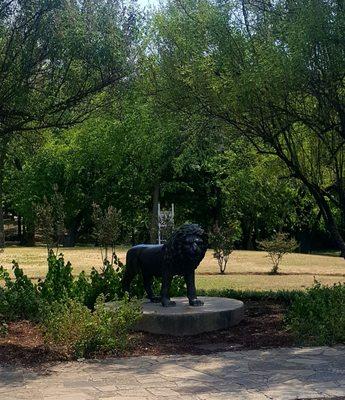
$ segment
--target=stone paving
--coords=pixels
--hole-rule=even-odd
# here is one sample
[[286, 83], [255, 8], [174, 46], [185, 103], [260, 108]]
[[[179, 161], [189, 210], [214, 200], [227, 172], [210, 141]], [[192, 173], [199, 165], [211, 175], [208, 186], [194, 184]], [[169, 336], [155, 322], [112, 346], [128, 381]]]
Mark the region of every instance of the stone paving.
[[344, 347], [292, 348], [227, 352], [199, 356], [179, 355], [156, 357], [152, 356], [75, 362], [57, 364], [38, 370], [4, 367], [0, 367], [0, 400], [99, 400], [152, 400], [156, 399], [171, 400], [175, 399], [194, 400], [263, 400], [274, 399], [285, 400], [301, 398], [306, 399], [335, 399], [345, 396], [345, 345]]

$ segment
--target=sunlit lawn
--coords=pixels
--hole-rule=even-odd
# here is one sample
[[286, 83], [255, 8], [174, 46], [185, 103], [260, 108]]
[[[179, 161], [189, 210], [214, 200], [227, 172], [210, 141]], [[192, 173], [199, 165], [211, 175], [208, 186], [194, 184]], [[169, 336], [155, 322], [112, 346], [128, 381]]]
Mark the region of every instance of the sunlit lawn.
[[[320, 255], [290, 254], [285, 257], [281, 266], [281, 275], [273, 276], [266, 274], [270, 269], [270, 261], [264, 252], [248, 251], [234, 251], [229, 261], [226, 275], [219, 275], [217, 263], [210, 250], [198, 270], [197, 279], [197, 286], [201, 289], [227, 288], [256, 290], [299, 289], [311, 286], [314, 282], [314, 278], [323, 283], [330, 284], [341, 281], [345, 283], [345, 260], [339, 257]], [[17, 261], [27, 274], [32, 278], [44, 277], [47, 270], [46, 251], [44, 247], [27, 248], [23, 247], [8, 247], [0, 256], [0, 264], [10, 269], [13, 258]], [[94, 266], [99, 269], [101, 262], [101, 253], [97, 247], [78, 247], [76, 248], [64, 248], [60, 250], [65, 254], [65, 259], [71, 261], [75, 274], [83, 270], [87, 272]], [[126, 248], [119, 248], [117, 252], [121, 260], [125, 261]]]

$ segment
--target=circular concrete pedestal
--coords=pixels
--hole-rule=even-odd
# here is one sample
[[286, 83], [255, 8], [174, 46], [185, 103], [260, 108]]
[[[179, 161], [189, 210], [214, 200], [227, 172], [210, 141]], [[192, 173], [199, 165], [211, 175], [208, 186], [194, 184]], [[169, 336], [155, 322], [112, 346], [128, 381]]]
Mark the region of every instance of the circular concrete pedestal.
[[210, 297], [197, 297], [204, 302], [203, 306], [194, 307], [189, 305], [188, 299], [183, 297], [171, 299], [176, 302], [176, 306], [172, 307], [164, 307], [159, 303], [152, 303], [148, 300], [143, 302], [143, 316], [136, 326], [136, 330], [159, 334], [164, 334], [177, 336], [194, 335], [217, 330], [226, 329], [237, 324], [243, 319], [244, 313], [244, 304], [240, 301], [228, 298]]

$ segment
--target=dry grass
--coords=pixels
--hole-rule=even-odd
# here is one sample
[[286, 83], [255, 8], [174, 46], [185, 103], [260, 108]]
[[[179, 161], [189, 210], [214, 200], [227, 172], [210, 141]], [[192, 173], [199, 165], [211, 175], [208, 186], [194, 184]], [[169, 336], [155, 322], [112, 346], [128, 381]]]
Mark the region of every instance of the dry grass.
[[[219, 275], [216, 260], [211, 256], [213, 252], [209, 251], [198, 270], [197, 283], [199, 288], [207, 289], [212, 288], [228, 288], [254, 290], [300, 289], [313, 285], [314, 278], [323, 283], [328, 284], [345, 281], [345, 260], [339, 257], [318, 255], [292, 254], [285, 256], [280, 269], [281, 275], [273, 276], [266, 274], [270, 269], [270, 261], [264, 252], [248, 251], [236, 251], [230, 256], [226, 275]], [[12, 260], [15, 259], [29, 276], [33, 278], [43, 277], [47, 270], [46, 259], [47, 255], [45, 247], [26, 248], [22, 247], [8, 247], [0, 256], [0, 264], [10, 269]], [[100, 252], [97, 248], [85, 247], [63, 248], [65, 259], [71, 261], [75, 274], [85, 269], [87, 273], [93, 266], [98, 267], [102, 264]], [[120, 248], [117, 252], [121, 260], [125, 260], [126, 248]]]

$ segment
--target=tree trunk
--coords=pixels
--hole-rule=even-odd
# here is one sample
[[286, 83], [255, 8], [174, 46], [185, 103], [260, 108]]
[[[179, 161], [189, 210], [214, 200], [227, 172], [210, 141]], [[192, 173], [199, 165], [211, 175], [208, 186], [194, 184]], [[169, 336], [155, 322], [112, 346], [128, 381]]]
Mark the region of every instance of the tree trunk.
[[151, 217], [150, 238], [150, 242], [153, 243], [157, 243], [158, 223], [158, 205], [159, 199], [160, 187], [159, 183], [156, 183], [153, 190], [152, 195], [152, 213]]
[[63, 246], [66, 247], [75, 247], [78, 235], [78, 228], [73, 226], [73, 227], [70, 228], [67, 233], [63, 240]]
[[242, 235], [242, 248], [245, 250], [252, 250], [254, 249], [253, 238], [253, 225], [252, 221], [244, 220], [242, 220], [241, 225], [243, 234]]
[[308, 189], [310, 193], [314, 198], [320, 210], [320, 212], [325, 222], [326, 227], [330, 234], [333, 240], [339, 249], [343, 258], [345, 258], [345, 242], [342, 236], [334, 218], [332, 211], [327, 200], [319, 187], [308, 180], [308, 179], [302, 172], [297, 162], [296, 164], [293, 159], [289, 159], [284, 153], [279, 146], [275, 144], [274, 146], [278, 156], [280, 157], [295, 175], [299, 179], [303, 182]]
[[315, 199], [320, 209], [322, 215], [325, 222], [326, 227], [335, 243], [339, 249], [343, 258], [345, 258], [345, 243], [344, 239], [341, 234], [335, 221], [330, 207], [327, 200], [323, 195], [318, 189], [318, 188], [311, 184], [308, 185], [308, 186], [311, 193]]
[[66, 247], [75, 247], [78, 237], [79, 231], [83, 217], [82, 218], [82, 213], [78, 213], [71, 223], [67, 230], [67, 234], [64, 239], [63, 242], [63, 246]]
[[20, 243], [22, 239], [22, 220], [21, 216], [18, 215], [18, 239]]
[[27, 223], [23, 232], [22, 244], [28, 246], [34, 246], [35, 244], [35, 227], [34, 223], [30, 222], [28, 223]]
[[0, 138], [0, 248], [5, 246], [5, 241], [4, 221], [3, 200], [3, 190], [4, 176], [5, 160], [6, 148], [6, 144], [3, 139], [2, 141]]

